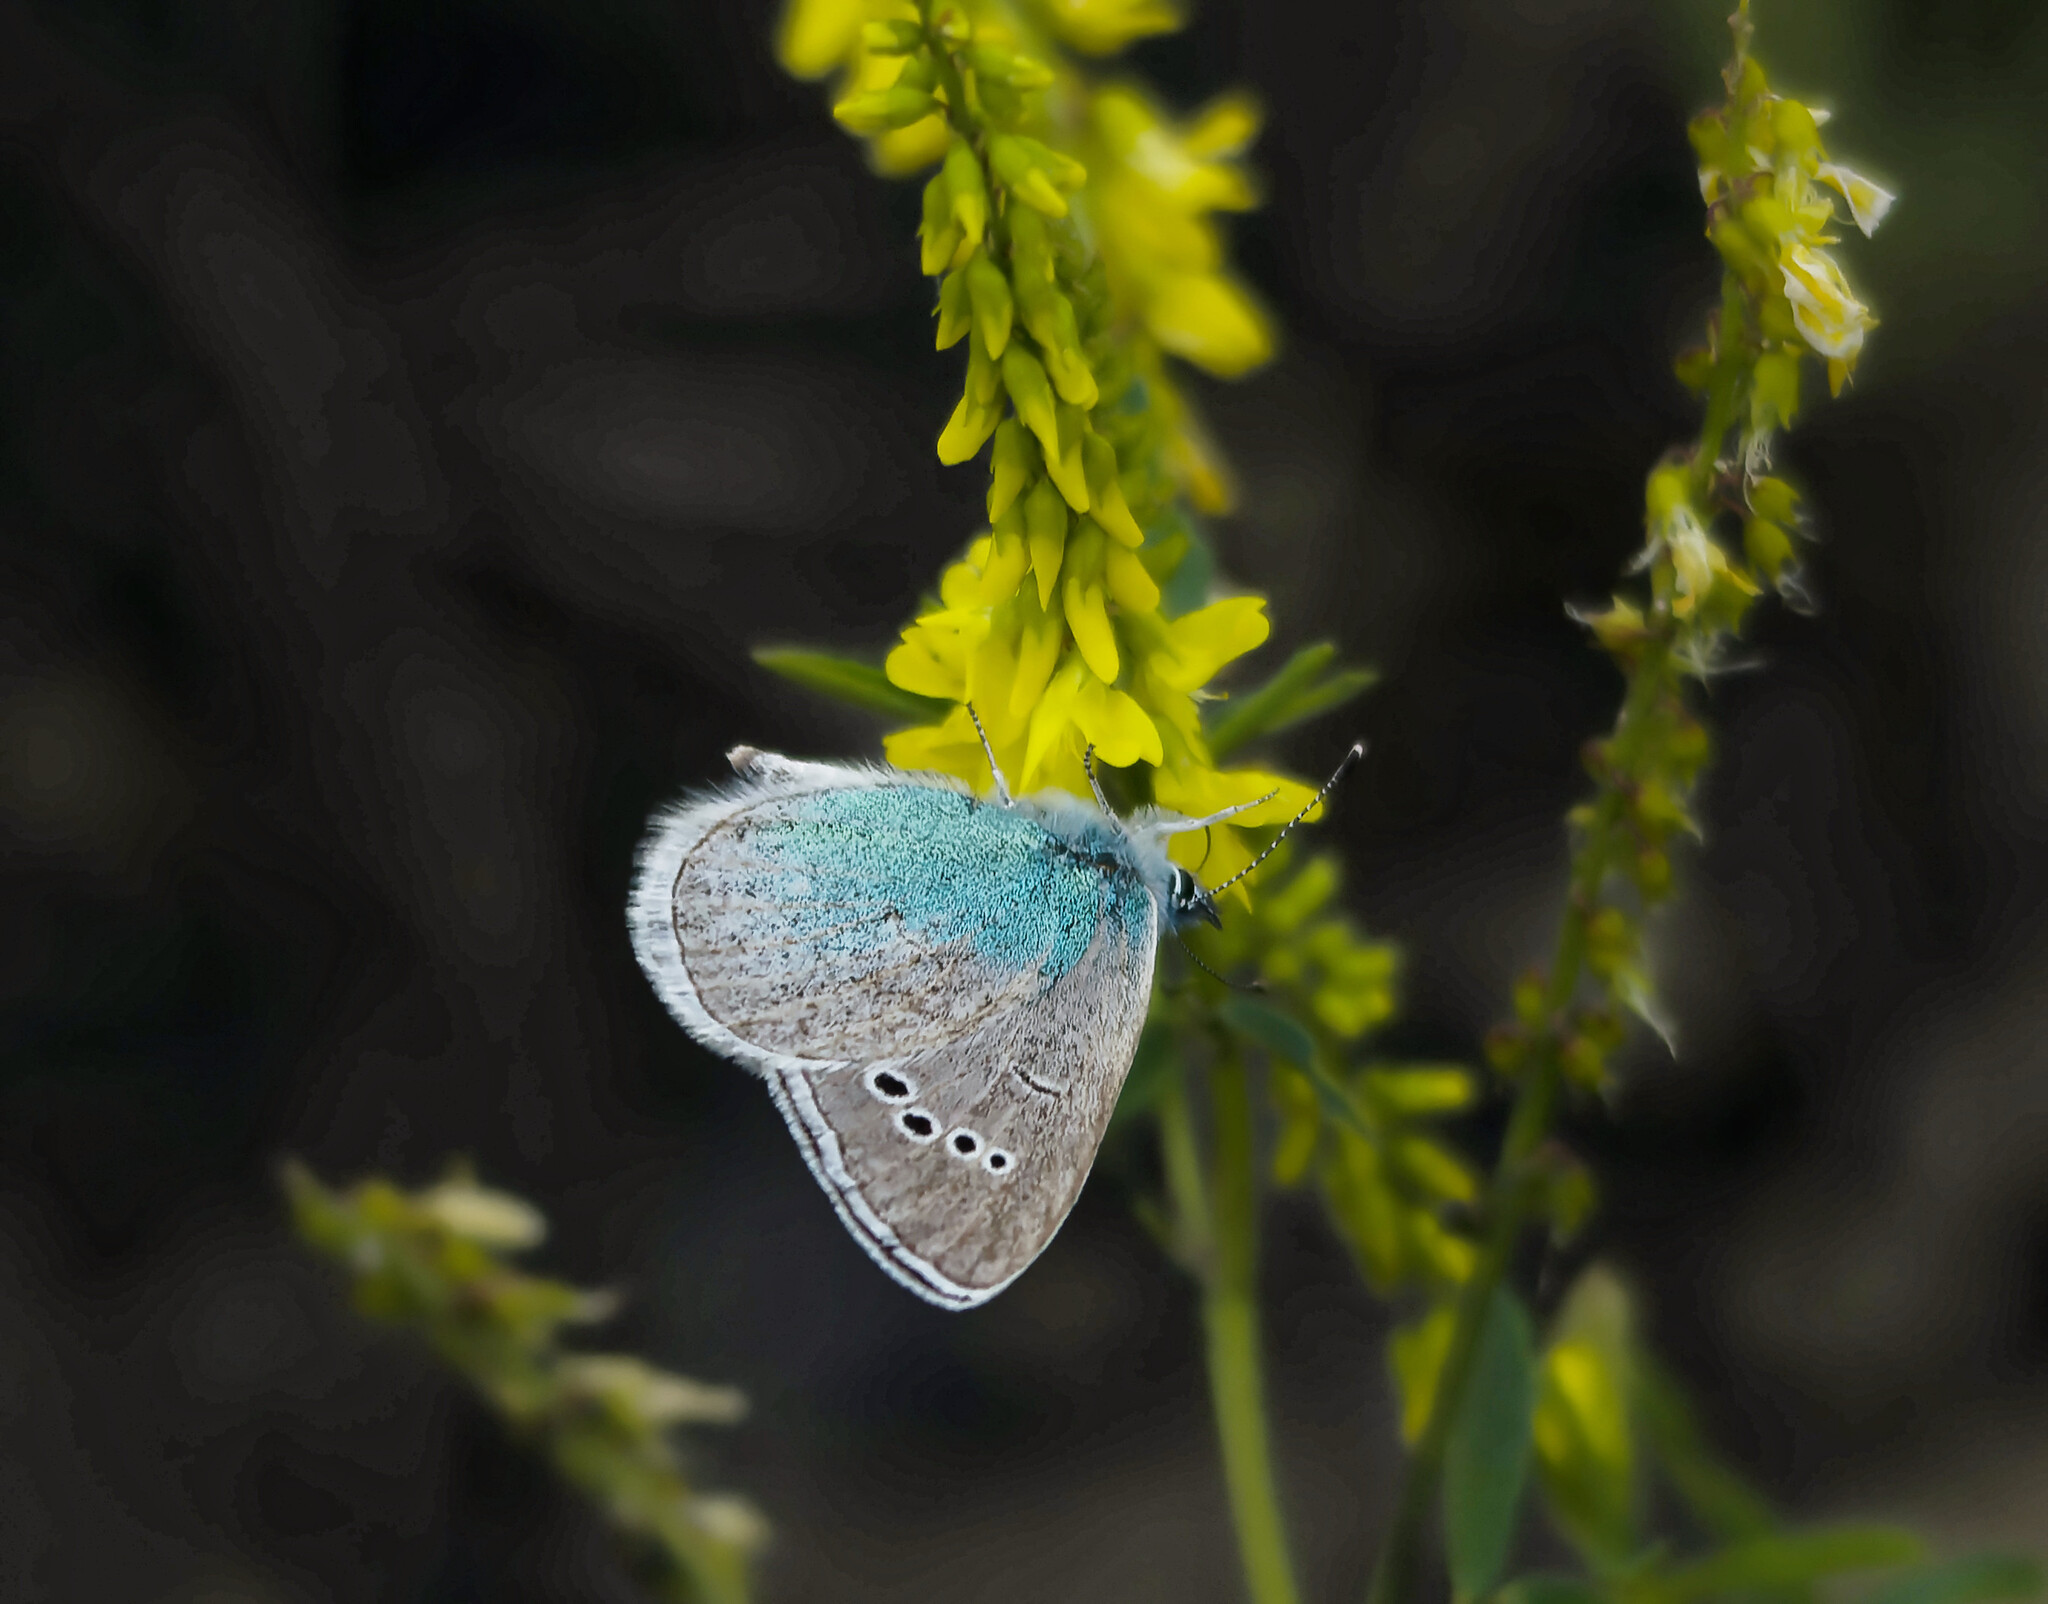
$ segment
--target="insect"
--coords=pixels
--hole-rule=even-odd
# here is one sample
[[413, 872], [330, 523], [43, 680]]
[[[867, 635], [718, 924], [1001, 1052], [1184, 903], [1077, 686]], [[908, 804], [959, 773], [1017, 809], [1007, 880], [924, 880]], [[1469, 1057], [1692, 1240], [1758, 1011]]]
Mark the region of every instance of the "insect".
[[[761, 1075], [812, 1171], [853, 1236], [887, 1273], [921, 1298], [951, 1309], [973, 1308], [1000, 1293], [1035, 1260], [1067, 1217], [1087, 1176], [1137, 1048], [1160, 936], [1194, 921], [1220, 923], [1213, 897], [1164, 850], [1170, 835], [1206, 828], [1271, 797], [1195, 820], [1149, 811], [1118, 819], [1087, 764], [1097, 806], [1056, 792], [1013, 798], [990, 750], [991, 800], [949, 776], [791, 759], [741, 746], [728, 755], [737, 779], [657, 814], [641, 847], [628, 913], [635, 955], [667, 1007], [694, 1038]], [[1315, 800], [1326, 795], [1364, 750], [1356, 746]]]

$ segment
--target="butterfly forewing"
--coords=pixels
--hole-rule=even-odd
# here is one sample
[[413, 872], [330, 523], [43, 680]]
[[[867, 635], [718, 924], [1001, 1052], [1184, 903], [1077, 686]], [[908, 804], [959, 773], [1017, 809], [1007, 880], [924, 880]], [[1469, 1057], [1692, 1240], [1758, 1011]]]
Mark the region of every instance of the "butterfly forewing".
[[1071, 852], [1028, 811], [979, 802], [950, 787], [889, 772], [773, 763], [735, 792], [691, 804], [661, 822], [644, 853], [632, 920], [637, 951], [671, 1008], [694, 1035], [764, 1072], [800, 1146], [853, 1232], [889, 1272], [926, 1298], [957, 1308], [984, 1302], [1033, 1260], [1062, 1222], [1085, 1178], [1132, 1057], [1148, 999], [1158, 916], [1150, 895], [1128, 867]]

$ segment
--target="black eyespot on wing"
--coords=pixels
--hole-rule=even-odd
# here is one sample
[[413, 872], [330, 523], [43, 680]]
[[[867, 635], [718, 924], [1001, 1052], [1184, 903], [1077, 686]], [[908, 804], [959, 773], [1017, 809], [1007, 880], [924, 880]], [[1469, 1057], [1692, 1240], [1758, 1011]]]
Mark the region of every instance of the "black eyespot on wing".
[[934, 1119], [924, 1110], [912, 1109], [899, 1114], [898, 1123], [905, 1133], [920, 1141], [927, 1141], [935, 1136], [937, 1129]]
[[907, 1101], [914, 1093], [914, 1086], [901, 1076], [887, 1069], [876, 1069], [868, 1076], [868, 1086], [876, 1095], [889, 1102]]
[[1014, 1162], [1010, 1154], [1000, 1149], [990, 1149], [983, 1159], [984, 1167], [992, 1173], [999, 1174], [1006, 1172]]
[[963, 1156], [971, 1156], [979, 1149], [979, 1142], [974, 1133], [963, 1129], [955, 1132], [951, 1139], [951, 1144], [955, 1152]]

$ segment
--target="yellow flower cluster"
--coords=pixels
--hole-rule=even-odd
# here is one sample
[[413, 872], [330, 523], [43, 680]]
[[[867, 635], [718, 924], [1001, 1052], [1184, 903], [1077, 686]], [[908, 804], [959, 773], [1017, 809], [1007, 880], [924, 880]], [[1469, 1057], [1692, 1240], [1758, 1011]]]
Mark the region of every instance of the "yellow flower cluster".
[[1831, 393], [1837, 394], [1857, 364], [1867, 331], [1877, 325], [1825, 247], [1838, 242], [1828, 231], [1836, 217], [1831, 188], [1847, 205], [1854, 224], [1869, 236], [1891, 208], [1894, 197], [1871, 181], [1828, 160], [1818, 129], [1827, 115], [1770, 91], [1764, 69], [1746, 49], [1746, 38], [1728, 74], [1729, 101], [1724, 108], [1700, 116], [1690, 127], [1711, 240], [1757, 304], [1760, 329], [1767, 341], [1808, 349], [1827, 364]]
[[1251, 861], [1241, 830], [1281, 823], [1309, 801], [1308, 787], [1259, 770], [1217, 768], [1204, 737], [1199, 705], [1213, 676], [1268, 637], [1262, 598], [1238, 595], [1175, 612], [1163, 592], [1190, 547], [1178, 499], [1208, 511], [1228, 505], [1225, 475], [1165, 369], [1165, 354], [1232, 376], [1265, 362], [1274, 347], [1269, 321], [1227, 271], [1212, 214], [1253, 205], [1255, 190], [1235, 161], [1258, 128], [1250, 102], [1231, 96], [1180, 124], [1129, 85], [1096, 86], [1060, 48], [1102, 53], [1178, 22], [1171, 9], [1141, 0], [1061, 0], [1027, 10], [990, 0], [916, 6], [897, 0], [794, 0], [780, 35], [784, 64], [801, 75], [841, 72], [840, 123], [868, 140], [877, 166], [895, 173], [937, 166], [923, 193], [923, 269], [938, 278], [937, 345], [967, 350], [964, 391], [937, 444], [942, 462], [965, 462], [991, 444], [990, 527], [942, 577], [937, 599], [907, 628], [884, 668], [900, 689], [956, 705], [950, 715], [887, 738], [892, 763], [990, 780], [970, 705], [1013, 787], [1088, 793], [1083, 752], [1114, 768], [1149, 765], [1152, 800], [1191, 817], [1271, 796], [1208, 838], [1178, 838], [1174, 853], [1219, 882]]

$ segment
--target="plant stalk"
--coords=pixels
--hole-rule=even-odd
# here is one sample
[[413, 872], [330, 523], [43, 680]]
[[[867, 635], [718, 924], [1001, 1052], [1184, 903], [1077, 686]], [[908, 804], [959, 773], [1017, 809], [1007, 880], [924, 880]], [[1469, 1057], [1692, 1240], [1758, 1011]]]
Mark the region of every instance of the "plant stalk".
[[1183, 1078], [1177, 1075], [1160, 1108], [1163, 1155], [1179, 1253], [1200, 1282], [1207, 1368], [1227, 1494], [1251, 1604], [1299, 1604], [1274, 1474], [1266, 1410], [1257, 1295], [1258, 1190], [1250, 1089], [1244, 1063], [1233, 1047], [1222, 1043], [1209, 1077], [1214, 1144], [1212, 1173], [1206, 1184]]
[[[1486, 1195], [1486, 1226], [1472, 1274], [1458, 1292], [1452, 1334], [1425, 1427], [1410, 1458], [1368, 1594], [1368, 1604], [1412, 1604], [1420, 1598], [1428, 1521], [1436, 1499], [1449, 1432], [1475, 1360], [1484, 1319], [1495, 1289], [1505, 1276], [1525, 1223], [1530, 1198], [1523, 1172], [1548, 1131], [1562, 1084], [1561, 1054], [1564, 1013], [1575, 994], [1585, 962], [1587, 929], [1610, 865], [1624, 813], [1623, 795], [1606, 779], [1597, 798], [1593, 818], [1579, 844], [1545, 995], [1548, 1026], [1519, 1087]], [[1632, 745], [1670, 672], [1671, 646], [1660, 638], [1647, 644], [1632, 676], [1616, 730], [1617, 747]], [[1610, 772], [1629, 772], [1624, 751], [1618, 751]]]

